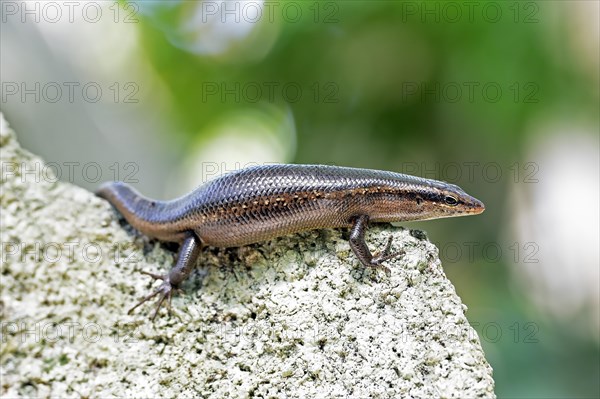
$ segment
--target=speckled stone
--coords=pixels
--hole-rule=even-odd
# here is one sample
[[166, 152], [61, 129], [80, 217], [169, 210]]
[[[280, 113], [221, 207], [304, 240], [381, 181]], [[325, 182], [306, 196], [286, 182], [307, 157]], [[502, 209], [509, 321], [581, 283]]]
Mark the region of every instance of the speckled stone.
[[0, 133], [1, 173], [0, 195], [1, 255], [1, 397], [120, 397], [311, 398], [494, 397], [492, 371], [484, 357], [478, 336], [465, 319], [465, 307], [443, 272], [436, 247], [423, 236], [401, 228], [375, 227], [368, 232], [368, 243], [372, 249], [384, 245], [390, 233], [394, 238], [394, 249], [403, 249], [406, 255], [388, 262], [392, 275], [363, 268], [353, 255], [341, 230], [312, 231], [238, 249], [205, 248], [196, 271], [173, 302], [171, 316], [163, 309], [153, 324], [149, 319], [153, 308], [149, 303], [128, 316], [127, 310], [156, 284], [138, 270], [164, 272], [172, 265], [175, 254], [157, 242], [143, 237], [124, 223], [107, 203], [87, 191], [44, 175], [40, 178], [24, 172], [43, 161], [20, 148], [14, 134], [2, 118]]

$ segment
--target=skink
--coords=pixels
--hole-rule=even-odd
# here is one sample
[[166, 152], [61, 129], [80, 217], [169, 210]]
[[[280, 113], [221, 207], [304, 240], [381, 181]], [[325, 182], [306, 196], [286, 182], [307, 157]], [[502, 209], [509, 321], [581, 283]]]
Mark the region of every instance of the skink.
[[142, 272], [162, 281], [158, 289], [141, 300], [130, 312], [158, 294], [159, 298], [153, 320], [166, 298], [170, 302], [173, 291], [190, 275], [203, 246], [226, 247], [237, 247], [307, 230], [329, 228], [351, 227], [349, 245], [363, 266], [379, 268], [389, 272], [381, 263], [402, 253], [390, 253], [391, 238], [378, 256], [373, 256], [365, 241], [365, 233], [369, 223], [394, 222], [431, 219], [483, 213], [485, 208], [482, 202], [466, 193], [458, 186], [439, 181], [385, 171], [318, 165], [279, 164], [250, 167], [216, 178], [184, 196], [170, 201], [157, 201], [145, 198], [124, 182], [107, 182], [98, 189], [97, 195], [109, 201], [131, 225], [145, 235], [164, 241], [181, 243], [176, 264], [168, 273], [161, 275]]

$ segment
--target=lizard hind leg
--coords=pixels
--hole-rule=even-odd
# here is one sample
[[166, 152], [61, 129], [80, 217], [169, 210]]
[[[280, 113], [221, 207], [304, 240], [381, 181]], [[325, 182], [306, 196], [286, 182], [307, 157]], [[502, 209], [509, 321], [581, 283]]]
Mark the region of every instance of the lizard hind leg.
[[145, 297], [127, 312], [130, 314], [141, 305], [155, 297], [159, 296], [157, 303], [156, 309], [151, 319], [154, 320], [163, 304], [167, 299], [167, 306], [170, 311], [171, 307], [171, 300], [173, 295], [173, 291], [177, 290], [178, 286], [191, 274], [201, 249], [201, 241], [192, 233], [188, 233], [180, 247], [176, 264], [167, 274], [161, 275], [143, 271], [140, 272], [149, 276], [155, 279], [163, 280], [162, 284], [156, 290]]

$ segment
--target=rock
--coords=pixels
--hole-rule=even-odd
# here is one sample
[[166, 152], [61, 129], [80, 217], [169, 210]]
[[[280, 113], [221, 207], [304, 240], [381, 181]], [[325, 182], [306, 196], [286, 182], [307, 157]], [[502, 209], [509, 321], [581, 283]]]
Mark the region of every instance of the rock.
[[423, 236], [402, 228], [374, 227], [367, 233], [370, 248], [381, 248], [392, 233], [395, 249], [403, 249], [407, 255], [387, 262], [392, 275], [362, 267], [351, 252], [344, 233], [337, 230], [312, 231], [238, 249], [205, 248], [196, 271], [173, 301], [171, 316], [164, 308], [152, 324], [153, 304], [145, 304], [130, 316], [126, 311], [158, 283], [139, 273], [139, 269], [161, 273], [171, 268], [175, 254], [159, 242], [144, 237], [128, 226], [107, 203], [83, 189], [58, 181], [39, 158], [20, 148], [15, 136], [3, 119], [0, 133], [1, 167], [0, 203], [1, 243], [2, 396], [105, 397], [272, 397], [301, 398], [494, 397], [492, 371], [483, 354], [477, 334], [466, 321], [465, 308], [443, 272], [436, 247]]

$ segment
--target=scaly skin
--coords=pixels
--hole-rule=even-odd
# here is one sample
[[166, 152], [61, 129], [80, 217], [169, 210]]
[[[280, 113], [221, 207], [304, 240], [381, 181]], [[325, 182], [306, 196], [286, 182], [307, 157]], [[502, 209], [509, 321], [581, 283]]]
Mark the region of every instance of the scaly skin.
[[390, 254], [391, 240], [379, 257], [373, 257], [364, 240], [365, 231], [369, 223], [412, 221], [477, 214], [485, 210], [482, 202], [467, 194], [457, 185], [392, 172], [321, 165], [268, 165], [248, 168], [225, 175], [203, 185], [183, 197], [170, 201], [155, 201], [142, 196], [129, 186], [120, 182], [104, 183], [96, 194], [109, 201], [131, 225], [144, 234], [165, 241], [180, 242], [181, 246], [177, 263], [167, 275], [149, 275], [163, 281], [159, 289], [142, 300], [131, 311], [152, 297], [161, 294], [154, 318], [165, 299], [170, 299], [173, 291], [189, 276], [202, 246], [237, 247], [307, 230], [327, 228], [352, 227], [350, 246], [363, 265], [388, 270], [381, 263], [399, 254]]

